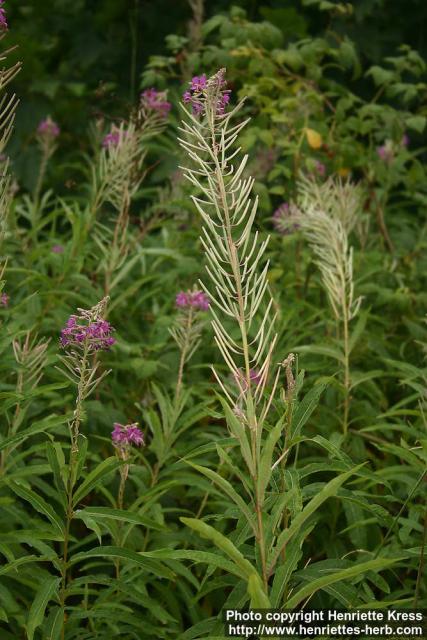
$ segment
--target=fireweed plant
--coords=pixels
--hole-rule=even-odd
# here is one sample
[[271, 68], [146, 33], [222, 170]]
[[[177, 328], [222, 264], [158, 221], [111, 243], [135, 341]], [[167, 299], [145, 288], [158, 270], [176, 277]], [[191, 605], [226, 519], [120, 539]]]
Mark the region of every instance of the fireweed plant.
[[355, 319], [359, 312], [362, 300], [360, 296], [356, 298], [354, 292], [353, 257], [353, 249], [349, 244], [349, 236], [361, 220], [362, 194], [360, 188], [347, 182], [335, 181], [331, 178], [320, 184], [315, 180], [306, 178], [300, 180], [298, 187], [300, 212], [296, 217], [316, 257], [316, 262], [320, 270], [323, 282], [337, 325], [337, 336], [340, 346], [336, 356], [342, 365], [343, 413], [342, 424], [343, 434], [347, 436], [349, 421], [351, 387], [350, 356], [357, 334], [352, 338], [350, 331], [350, 322]]
[[[131, 115], [129, 122], [113, 125], [109, 133], [104, 135], [95, 160], [92, 164], [92, 186], [85, 232], [89, 233], [90, 229], [95, 226], [95, 240], [102, 257], [99, 263], [99, 270], [104, 276], [104, 294], [109, 296], [121, 279], [118, 273], [121, 267], [129, 268], [129, 254], [132, 248], [131, 241], [128, 232], [130, 204], [145, 176], [143, 165], [147, 150], [147, 141], [164, 130], [171, 105], [167, 100], [165, 92], [159, 92], [152, 88], [144, 91], [141, 95], [138, 107]], [[109, 226], [103, 218], [97, 220], [97, 215], [105, 203], [114, 209]]]
[[[31, 335], [31, 332], [27, 332], [24, 338], [15, 338], [12, 343], [15, 360], [18, 366], [18, 372], [15, 392], [24, 398], [30, 395], [38, 386], [43, 375], [47, 362], [47, 351], [49, 344], [48, 340], [40, 339], [36, 336]], [[25, 419], [30, 403], [26, 400], [17, 403], [15, 409], [12, 419], [9, 424], [7, 434], [7, 439], [12, 438], [17, 435], [19, 429]], [[2, 450], [0, 454], [0, 474], [6, 473], [9, 457], [18, 444], [12, 445]], [[5, 293], [2, 296], [6, 303]]]
[[[122, 511], [124, 507], [124, 501], [126, 481], [129, 475], [130, 466], [130, 462], [132, 455], [132, 449], [135, 447], [141, 447], [144, 443], [143, 434], [136, 423], [125, 425], [118, 423], [114, 423], [114, 428], [112, 432], [112, 442], [119, 460], [123, 462], [119, 469], [120, 473], [120, 481], [117, 500], [117, 508]], [[119, 520], [118, 528], [115, 536], [115, 544], [120, 547], [122, 544], [122, 524]], [[120, 579], [120, 559], [116, 559], [115, 562], [117, 579]]]
[[296, 607], [321, 588], [391, 566], [397, 559], [382, 557], [343, 565], [340, 559], [331, 564], [327, 575], [289, 589], [289, 581], [299, 561], [303, 542], [314, 528], [309, 519], [326, 499], [336, 495], [351, 476], [362, 476], [369, 472], [348, 462], [346, 471], [318, 487], [314, 496], [304, 504], [296, 499], [295, 475], [285, 464], [294, 448], [304, 439], [300, 431], [320, 394], [318, 387], [300, 403], [298, 397], [302, 382], [302, 373], [295, 377], [293, 353], [277, 364], [274, 304], [268, 286], [268, 264], [263, 257], [269, 239], [259, 239], [259, 233], [251, 234], [257, 211], [257, 199], [250, 196], [254, 179], [245, 175], [247, 156], [238, 161], [239, 148], [234, 145], [246, 121], [234, 125], [233, 120], [243, 103], [229, 110], [230, 95], [225, 78], [225, 69], [208, 79], [205, 75], [194, 77], [183, 97], [185, 114], [180, 141], [192, 163], [184, 173], [197, 193], [192, 199], [204, 223], [201, 241], [205, 251], [210, 285], [201, 284], [210, 301], [215, 341], [223, 357], [228, 374], [215, 367], [213, 372], [219, 386], [222, 404], [234, 445], [228, 450], [217, 443], [217, 450], [228, 476], [190, 462], [194, 468], [206, 476], [233, 505], [224, 515], [235, 522], [224, 534], [201, 519], [181, 518], [184, 523], [217, 546], [217, 553], [182, 552], [189, 558], [222, 567], [246, 583], [245, 592], [236, 585], [225, 606], [244, 606], [249, 600], [252, 607]]
[[50, 116], [40, 122], [37, 128], [36, 135], [37, 141], [39, 145], [41, 153], [41, 157], [38, 175], [33, 197], [35, 206], [37, 207], [47, 168], [49, 160], [55, 151], [57, 147], [56, 143], [57, 139], [60, 134], [60, 129], [57, 123], [52, 120]]
[[176, 400], [178, 400], [181, 392], [185, 364], [190, 360], [200, 343], [203, 325], [202, 313], [208, 311], [210, 304], [209, 298], [205, 293], [194, 288], [193, 290], [179, 292], [176, 297], [176, 307], [178, 311], [178, 316], [174, 326], [169, 330], [180, 350], [180, 357], [178, 374], [175, 395]]
[[[77, 386], [76, 402], [73, 417], [69, 425], [71, 441], [69, 459], [65, 477], [62, 456], [58, 458], [56, 468], [60, 475], [55, 478], [59, 489], [65, 493], [65, 520], [63, 550], [61, 561], [61, 580], [59, 596], [60, 605], [64, 615], [61, 636], [65, 639], [65, 624], [66, 620], [65, 609], [67, 596], [70, 529], [74, 514], [75, 498], [75, 488], [81, 469], [79, 469], [79, 455], [80, 449], [83, 445], [80, 430], [84, 417], [84, 402], [97, 387], [105, 376], [108, 375], [108, 371], [100, 372], [100, 363], [94, 361], [94, 356], [97, 352], [110, 349], [115, 342], [115, 338], [112, 336], [113, 328], [104, 318], [108, 299], [104, 298], [90, 310], [79, 309], [78, 315], [71, 315], [61, 332], [60, 343], [66, 354], [60, 358], [65, 367], [62, 372]], [[53, 457], [58, 450], [51, 450]]]

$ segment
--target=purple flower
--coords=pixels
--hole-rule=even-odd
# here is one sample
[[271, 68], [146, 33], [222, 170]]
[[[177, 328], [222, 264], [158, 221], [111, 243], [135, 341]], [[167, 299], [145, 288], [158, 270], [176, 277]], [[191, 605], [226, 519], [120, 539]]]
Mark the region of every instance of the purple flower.
[[190, 291], [186, 292], [182, 291], [177, 294], [176, 299], [176, 307], [181, 308], [189, 308], [191, 307], [201, 311], [206, 311], [209, 309], [210, 303], [208, 296], [204, 292], [200, 291]]
[[229, 104], [230, 98], [230, 90], [225, 90], [220, 97], [217, 104], [217, 114], [219, 115], [223, 115], [225, 111], [225, 107]]
[[197, 116], [203, 113], [205, 108], [202, 102], [195, 100], [193, 100], [192, 103], [192, 110], [193, 114]]
[[293, 220], [296, 220], [291, 211], [288, 203], [284, 202], [277, 208], [273, 215], [273, 226], [277, 232], [283, 235], [287, 235], [297, 231], [301, 226]]
[[82, 346], [87, 345], [90, 351], [107, 350], [117, 341], [111, 334], [114, 330], [109, 322], [101, 318], [83, 325], [79, 321], [83, 319], [73, 315], [68, 320], [65, 327], [61, 332], [60, 343], [63, 348], [71, 346]]
[[190, 86], [192, 91], [202, 91], [206, 89], [207, 87], [207, 78], [206, 74], [202, 74], [201, 76], [194, 76], [190, 82]]
[[141, 104], [148, 110], [156, 112], [163, 117], [167, 116], [172, 107], [171, 103], [166, 100], [166, 92], [160, 92], [153, 88], [151, 88], [144, 91], [141, 95]]
[[202, 311], [207, 311], [210, 306], [210, 301], [208, 297], [203, 291], [198, 291], [191, 294], [190, 305], [193, 307]]
[[0, 0], [0, 30], [7, 31], [8, 29], [7, 17], [6, 16], [5, 9], [3, 8], [4, 0]]
[[176, 295], [176, 306], [179, 308], [184, 308], [189, 306], [189, 294], [182, 291]]
[[114, 428], [112, 432], [112, 441], [115, 446], [122, 447], [128, 447], [134, 445], [138, 447], [144, 444], [143, 432], [138, 428], [137, 423], [133, 423], [128, 425], [123, 425], [119, 423], [113, 423]]
[[64, 251], [64, 249], [62, 245], [56, 244], [54, 246], [53, 244], [51, 251], [56, 254], [62, 254]]
[[208, 80], [206, 74], [198, 76], [194, 76], [189, 84], [191, 89], [185, 91], [183, 95], [183, 100], [184, 104], [191, 104], [193, 114], [197, 116], [203, 114], [206, 108], [206, 103], [209, 102], [209, 97], [214, 100], [209, 104], [216, 104], [216, 115], [223, 115], [226, 107], [230, 101], [230, 95], [231, 91], [226, 89], [226, 82], [223, 69], [214, 76]]
[[9, 302], [10, 298], [8, 294], [4, 293], [3, 292], [0, 296], [0, 306], [2, 306], [6, 308], [9, 306]]
[[115, 147], [119, 145], [120, 139], [120, 131], [118, 130], [114, 130], [104, 136], [102, 143], [102, 147], [105, 148]]
[[49, 116], [40, 122], [38, 126], [37, 131], [38, 135], [47, 139], [52, 140], [56, 139], [60, 134], [60, 129], [58, 125]]

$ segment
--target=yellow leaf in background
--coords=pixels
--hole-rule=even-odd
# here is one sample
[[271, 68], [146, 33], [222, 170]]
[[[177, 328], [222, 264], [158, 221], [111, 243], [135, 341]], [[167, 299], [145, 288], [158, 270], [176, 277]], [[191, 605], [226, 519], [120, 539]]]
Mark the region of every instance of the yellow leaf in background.
[[337, 172], [339, 176], [346, 178], [350, 173], [350, 169], [346, 167], [341, 167], [343, 168], [339, 168]]
[[305, 130], [309, 146], [313, 149], [319, 149], [322, 145], [322, 138], [320, 134], [314, 130], [309, 128], [306, 128]]

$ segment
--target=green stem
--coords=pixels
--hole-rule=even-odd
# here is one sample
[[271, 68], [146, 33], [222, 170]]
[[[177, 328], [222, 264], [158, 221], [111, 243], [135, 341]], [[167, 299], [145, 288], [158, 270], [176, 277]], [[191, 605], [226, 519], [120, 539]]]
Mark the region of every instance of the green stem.
[[76, 481], [75, 474], [76, 463], [78, 454], [78, 441], [79, 429], [82, 417], [83, 403], [86, 391], [87, 382], [86, 377], [88, 370], [88, 358], [89, 346], [85, 345], [81, 364], [76, 403], [73, 420], [71, 424], [71, 446], [69, 463], [68, 467], [67, 490], [67, 501], [65, 529], [61, 573], [61, 583], [59, 599], [61, 608], [63, 609], [63, 623], [61, 631], [61, 640], [65, 640], [65, 631], [66, 617], [65, 608], [67, 593], [68, 571], [69, 545], [71, 523], [74, 515], [73, 506], [73, 492]]
[[190, 306], [185, 325], [185, 341], [183, 347], [181, 351], [179, 367], [176, 387], [175, 392], [175, 407], [179, 400], [180, 395], [182, 387], [184, 368], [186, 361], [190, 345], [190, 341], [189, 337], [190, 331], [192, 325], [194, 313], [192, 308]]
[[[124, 496], [126, 481], [128, 476], [129, 470], [129, 464], [125, 464], [120, 470], [120, 482], [118, 494], [117, 503], [118, 509], [123, 510], [124, 506]], [[117, 540], [116, 540], [118, 548], [122, 546], [122, 526], [123, 522], [119, 521], [118, 526]], [[120, 561], [118, 558], [115, 563], [116, 573], [116, 579], [120, 579]]]
[[350, 388], [351, 384], [350, 373], [350, 356], [349, 333], [349, 319], [347, 306], [344, 310], [343, 327], [343, 340], [344, 362], [344, 390], [345, 396], [344, 400], [343, 423], [343, 430], [344, 436], [347, 436], [348, 430], [350, 399]]
[[34, 212], [36, 216], [39, 206], [39, 201], [42, 188], [47, 168], [48, 163], [51, 153], [48, 147], [43, 147], [41, 160], [38, 175], [36, 184], [33, 196], [34, 204]]

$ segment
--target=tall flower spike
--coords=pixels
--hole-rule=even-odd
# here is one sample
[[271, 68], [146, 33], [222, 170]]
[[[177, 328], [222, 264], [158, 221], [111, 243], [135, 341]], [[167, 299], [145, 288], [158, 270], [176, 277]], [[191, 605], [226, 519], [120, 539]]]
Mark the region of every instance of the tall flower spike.
[[178, 313], [173, 326], [168, 330], [177, 344], [181, 352], [175, 396], [178, 400], [183, 381], [184, 366], [190, 359], [200, 344], [201, 335], [204, 323], [203, 318], [204, 312], [208, 311], [210, 307], [210, 299], [203, 291], [197, 290], [195, 286], [193, 290], [181, 291], [176, 295], [175, 303]]
[[[267, 277], [268, 263], [263, 259], [268, 240], [259, 241], [258, 231], [253, 236], [251, 232], [259, 201], [250, 197], [254, 181], [253, 177], [243, 177], [248, 156], [244, 156], [238, 163], [235, 159], [241, 148], [232, 149], [239, 134], [248, 121], [232, 125], [232, 119], [241, 107], [242, 103], [226, 114], [225, 109], [230, 94], [226, 88], [225, 73], [223, 69], [205, 81], [195, 77], [183, 106], [187, 116], [180, 131], [185, 135], [179, 141], [193, 162], [193, 166], [185, 168], [185, 175], [198, 192], [192, 199], [204, 222], [204, 226], [201, 240], [206, 254], [207, 264], [206, 268], [211, 282], [210, 290], [202, 284], [210, 299], [215, 341], [231, 373], [231, 382], [214, 371], [216, 378], [236, 415], [254, 431], [261, 425], [270, 406], [279, 374], [274, 375], [271, 394], [264, 401], [264, 390], [270, 375], [273, 349], [275, 344], [273, 302], [269, 293]], [[194, 117], [194, 103], [200, 106], [200, 117]], [[231, 321], [234, 327], [226, 326], [225, 321]], [[254, 385], [254, 370], [258, 383]]]
[[343, 384], [345, 394], [344, 401], [343, 430], [345, 435], [348, 429], [351, 383], [350, 360], [351, 349], [350, 344], [350, 322], [357, 316], [363, 298], [354, 296], [353, 251], [349, 243], [349, 234], [358, 223], [362, 206], [361, 189], [349, 182], [344, 183], [330, 179], [320, 186], [313, 180], [302, 177], [298, 185], [301, 228], [309, 243], [316, 257], [316, 262], [335, 317], [339, 324], [342, 344]]

